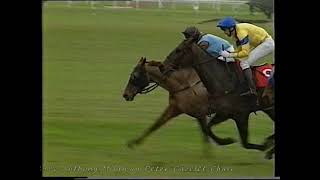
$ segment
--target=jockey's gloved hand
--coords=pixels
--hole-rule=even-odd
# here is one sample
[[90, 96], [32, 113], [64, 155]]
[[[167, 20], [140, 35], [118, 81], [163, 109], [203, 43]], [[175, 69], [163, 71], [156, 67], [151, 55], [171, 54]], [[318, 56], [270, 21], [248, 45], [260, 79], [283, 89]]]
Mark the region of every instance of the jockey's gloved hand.
[[216, 59], [223, 60], [224, 60], [224, 57], [222, 56], [220, 56]]
[[221, 51], [220, 55], [226, 58], [231, 57], [231, 55], [228, 51], [224, 50], [222, 51]]

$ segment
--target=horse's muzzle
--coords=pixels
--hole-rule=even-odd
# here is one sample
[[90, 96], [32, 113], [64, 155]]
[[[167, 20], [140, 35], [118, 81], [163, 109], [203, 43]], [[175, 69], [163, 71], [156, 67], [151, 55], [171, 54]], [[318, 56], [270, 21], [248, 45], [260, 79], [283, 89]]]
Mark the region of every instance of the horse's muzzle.
[[129, 94], [123, 94], [123, 98], [127, 101], [133, 101], [134, 97], [132, 96], [127, 95]]

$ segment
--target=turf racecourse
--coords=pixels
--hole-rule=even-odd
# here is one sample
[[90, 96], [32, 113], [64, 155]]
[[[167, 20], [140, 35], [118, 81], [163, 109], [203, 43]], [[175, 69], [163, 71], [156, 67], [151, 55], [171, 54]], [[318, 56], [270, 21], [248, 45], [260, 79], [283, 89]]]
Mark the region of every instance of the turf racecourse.
[[[233, 12], [227, 7], [223, 7], [218, 13], [210, 8], [202, 8], [197, 14], [188, 6], [178, 9], [116, 9], [101, 7], [92, 10], [89, 5], [74, 4], [69, 7], [66, 2], [58, 3], [52, 2], [43, 7], [43, 176], [80, 176], [113, 177], [268, 177], [273, 176], [274, 170], [273, 160], [265, 160], [262, 152], [242, 148], [239, 142], [232, 145], [223, 147], [211, 144], [211, 158], [202, 157], [202, 139], [198, 125], [190, 116], [182, 115], [170, 122], [152, 135], [140, 146], [133, 150], [126, 148], [126, 142], [139, 135], [156, 119], [167, 105], [168, 93], [159, 87], [148, 95], [140, 95], [132, 102], [125, 102], [121, 95], [128, 79], [129, 74], [141, 56], [145, 56], [152, 59], [163, 60], [169, 53], [182, 39], [181, 31], [187, 26], [196, 25], [201, 31], [215, 34], [230, 40], [215, 27], [216, 21], [198, 24], [203, 21], [230, 15], [246, 19], [266, 19], [263, 14], [258, 13], [254, 16], [250, 15], [247, 8], [240, 8], [237, 12]], [[250, 141], [254, 143], [260, 143], [273, 132], [273, 123], [263, 112], [256, 115], [251, 114], [249, 123]], [[222, 137], [232, 137], [239, 140], [239, 136], [233, 121], [229, 120], [215, 128], [216, 133]], [[272, 23], [257, 24], [265, 28], [272, 34]], [[271, 63], [271, 55], [265, 58]]]

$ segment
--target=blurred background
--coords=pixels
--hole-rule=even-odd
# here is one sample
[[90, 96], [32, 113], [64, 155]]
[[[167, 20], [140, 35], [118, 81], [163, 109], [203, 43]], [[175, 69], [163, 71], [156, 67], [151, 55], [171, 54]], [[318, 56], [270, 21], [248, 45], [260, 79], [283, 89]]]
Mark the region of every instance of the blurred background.
[[[227, 146], [219, 146], [213, 143], [211, 145], [210, 158], [202, 156], [203, 141], [197, 122], [192, 117], [182, 115], [172, 120], [153, 134], [140, 146], [135, 149], [128, 149], [125, 143], [139, 135], [154, 122], [168, 104], [168, 92], [160, 87], [146, 95], [138, 95], [133, 102], [127, 102], [121, 97], [131, 72], [142, 55], [149, 59], [162, 61], [183, 39], [182, 31], [188, 26], [197, 26], [202, 32], [214, 34], [232, 42], [230, 38], [224, 35], [216, 26], [217, 21], [226, 16], [233, 16], [240, 22], [249, 22], [264, 28], [274, 37], [273, 10], [273, 0], [254, 0], [248, 1], [232, 0], [133, 0], [131, 1], [43, 1], [43, 165], [43, 176], [150, 177], [272, 177], [274, 173], [274, 160], [264, 160], [264, 153], [253, 150], [246, 150], [241, 146], [239, 136], [234, 122], [230, 120], [215, 127], [216, 134], [222, 137], [232, 137], [239, 140], [237, 143]], [[249, 129], [249, 142], [261, 144], [265, 138], [273, 132], [273, 123], [264, 113], [250, 114]], [[190, 167], [206, 167], [206, 171], [186, 170]], [[272, 62], [272, 54], [264, 58], [268, 62]], [[151, 171], [152, 167], [159, 167], [157, 171]], [[168, 169], [160, 172], [159, 168]]]

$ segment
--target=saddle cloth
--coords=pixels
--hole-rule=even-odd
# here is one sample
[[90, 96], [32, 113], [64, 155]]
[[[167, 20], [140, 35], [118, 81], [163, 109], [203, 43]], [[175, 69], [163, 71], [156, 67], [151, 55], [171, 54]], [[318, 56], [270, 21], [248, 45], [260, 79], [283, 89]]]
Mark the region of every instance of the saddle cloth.
[[[273, 68], [274, 64], [268, 64], [267, 63], [260, 65], [256, 66], [252, 66], [250, 67], [252, 71], [253, 75], [256, 85], [257, 88], [265, 88], [268, 84], [268, 78], [270, 77], [272, 70], [272, 66]], [[240, 61], [238, 60], [236, 60], [236, 63], [240, 71], [237, 71], [242, 73], [241, 75], [244, 76], [242, 71], [240, 65]]]

